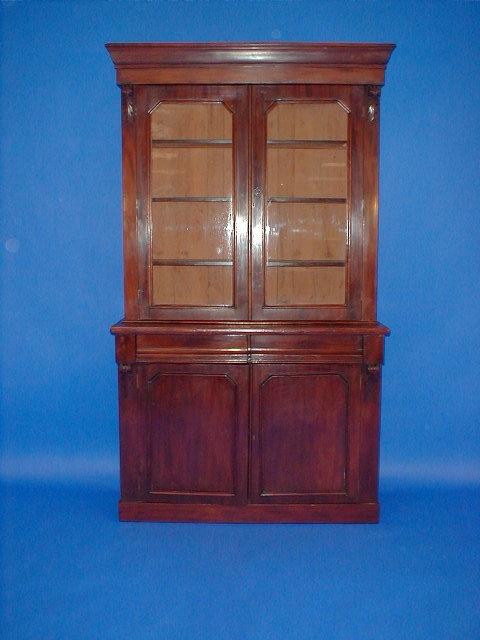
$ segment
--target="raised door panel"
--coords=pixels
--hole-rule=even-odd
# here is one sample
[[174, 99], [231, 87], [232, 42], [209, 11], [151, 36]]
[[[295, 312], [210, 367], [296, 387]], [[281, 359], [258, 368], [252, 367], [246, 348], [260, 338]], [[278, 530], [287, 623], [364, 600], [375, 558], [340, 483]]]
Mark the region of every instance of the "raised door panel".
[[143, 419], [145, 427], [145, 500], [164, 501], [235, 503], [244, 502], [246, 498], [247, 442], [248, 414], [248, 367], [244, 365], [225, 365], [168, 364], [146, 366], [143, 371], [143, 381], [141, 386]]
[[245, 319], [247, 315], [248, 216], [247, 205], [248, 141], [247, 88], [237, 86], [152, 86], [136, 88], [137, 164], [139, 259], [139, 315], [144, 318], [159, 319]]
[[362, 255], [362, 230], [363, 110], [364, 90], [359, 86], [285, 86], [261, 86], [253, 88], [253, 153], [252, 157], [253, 193], [252, 237], [253, 277], [253, 319], [308, 320], [334, 320], [361, 319]]
[[352, 502], [358, 493], [358, 442], [360, 423], [358, 403], [360, 390], [359, 367], [355, 365], [253, 365], [253, 393], [250, 494], [252, 502]]

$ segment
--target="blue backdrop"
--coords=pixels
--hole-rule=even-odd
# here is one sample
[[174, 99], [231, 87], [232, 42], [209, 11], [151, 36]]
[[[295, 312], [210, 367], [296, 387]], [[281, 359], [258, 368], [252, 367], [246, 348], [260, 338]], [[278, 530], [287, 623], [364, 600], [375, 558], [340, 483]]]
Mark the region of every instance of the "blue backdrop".
[[[107, 2], [1, 2], [1, 169], [1, 439], [3, 476], [18, 481], [114, 479], [117, 472], [117, 399], [113, 341], [107, 328], [122, 316], [120, 133], [120, 97], [104, 42], [118, 41], [312, 40], [317, 41], [384, 41], [396, 43], [382, 92], [379, 293], [378, 318], [393, 329], [387, 340], [383, 390], [381, 472], [385, 482], [472, 483], [480, 480], [480, 460], [478, 372], [480, 368], [479, 295], [480, 27], [480, 3], [470, 2], [227, 1]], [[386, 611], [382, 635], [371, 630], [358, 635], [330, 617], [329, 638], [424, 637], [408, 626], [394, 635]], [[24, 630], [11, 638], [73, 638], [77, 618], [71, 618], [68, 629], [53, 624], [37, 636]], [[280, 607], [271, 617], [282, 626], [272, 638], [294, 637], [280, 610], [291, 603], [277, 582]], [[239, 540], [225, 542], [217, 528], [209, 550], [216, 555], [225, 543], [233, 553], [241, 547]], [[468, 624], [445, 638], [477, 637], [470, 616]], [[209, 637], [186, 627], [184, 633], [156, 635], [151, 627], [152, 637]], [[242, 637], [246, 626], [224, 630], [224, 637]], [[317, 591], [302, 591], [300, 574], [299, 597], [316, 602]], [[110, 638], [105, 629], [77, 637]], [[225, 574], [214, 589], [229, 589]], [[351, 594], [339, 591], [334, 607]], [[441, 624], [444, 606], [432, 610]], [[297, 565], [307, 571], [309, 559], [302, 557]], [[27, 512], [16, 531], [29, 526]], [[150, 542], [142, 537], [145, 548], [136, 551], [139, 560]], [[70, 496], [60, 496], [58, 504], [71, 504]], [[38, 517], [51, 504], [36, 505]], [[182, 594], [196, 589], [194, 577]], [[71, 521], [60, 530], [70, 536]], [[91, 502], [92, 519], [100, 512]], [[105, 502], [115, 504], [114, 491]], [[125, 579], [135, 580], [133, 567]], [[401, 572], [402, 555], [394, 568]], [[179, 567], [168, 565], [173, 577]], [[171, 594], [170, 606], [180, 606]], [[439, 499], [431, 505], [451, 504]]]
[[396, 43], [382, 94], [379, 295], [378, 318], [393, 329], [387, 342], [383, 398], [382, 471], [388, 475], [462, 476], [474, 474], [480, 460], [478, 372], [480, 367], [479, 300], [479, 168], [480, 146], [479, 108], [480, 8], [479, 3], [335, 2], [210, 2], [91, 2], [43, 3], [7, 2], [2, 4], [1, 179], [2, 268], [1, 272], [2, 440], [5, 466], [12, 470], [22, 458], [23, 474], [30, 465], [63, 465], [73, 455], [79, 465], [114, 466], [117, 453], [116, 373], [109, 325], [122, 317], [121, 209], [119, 92], [104, 44], [109, 41], [271, 40], [387, 41]]

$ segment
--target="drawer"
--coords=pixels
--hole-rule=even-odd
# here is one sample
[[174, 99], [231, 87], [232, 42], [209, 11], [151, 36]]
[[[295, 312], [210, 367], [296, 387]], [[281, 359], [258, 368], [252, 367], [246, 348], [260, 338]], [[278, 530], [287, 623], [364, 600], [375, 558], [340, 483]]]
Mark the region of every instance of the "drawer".
[[182, 334], [137, 335], [137, 358], [149, 360], [165, 356], [169, 357], [173, 355], [180, 356], [206, 356], [210, 355], [215, 358], [221, 356], [235, 359], [242, 356], [246, 359], [247, 349], [247, 336], [236, 334], [208, 334], [180, 333]]
[[310, 353], [330, 355], [356, 355], [361, 356], [362, 350], [362, 337], [355, 335], [304, 335], [294, 334], [290, 335], [271, 334], [255, 335], [251, 337], [251, 353]]
[[264, 334], [251, 336], [250, 361], [254, 363], [282, 362], [289, 363], [358, 363], [362, 361], [362, 337], [357, 335], [327, 334]]

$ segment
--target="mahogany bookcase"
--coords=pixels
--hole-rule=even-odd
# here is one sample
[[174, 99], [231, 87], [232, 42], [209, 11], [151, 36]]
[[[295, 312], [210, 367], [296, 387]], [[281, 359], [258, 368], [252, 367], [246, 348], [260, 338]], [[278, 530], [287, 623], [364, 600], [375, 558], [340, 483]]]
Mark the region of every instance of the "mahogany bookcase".
[[378, 461], [381, 371], [384, 337], [389, 331], [376, 320], [379, 100], [385, 69], [394, 44], [286, 43], [108, 44], [122, 98], [125, 318], [113, 326], [119, 374], [121, 469], [120, 519], [127, 520], [230, 522], [374, 522], [378, 520]]

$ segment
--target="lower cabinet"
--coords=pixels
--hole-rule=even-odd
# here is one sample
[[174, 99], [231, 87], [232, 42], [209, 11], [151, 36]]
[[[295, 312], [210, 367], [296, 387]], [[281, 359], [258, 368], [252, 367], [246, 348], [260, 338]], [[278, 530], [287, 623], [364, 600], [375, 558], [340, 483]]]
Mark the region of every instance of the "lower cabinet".
[[[377, 425], [362, 426], [362, 364], [158, 364], [135, 364], [129, 372], [121, 373], [121, 434], [122, 498], [120, 509], [122, 519], [260, 521], [374, 521], [376, 517], [376, 485], [368, 495], [360, 495], [360, 474], [375, 475], [377, 466], [376, 451]], [[368, 512], [338, 511], [334, 508], [358, 507], [361, 502], [370, 503]]]

